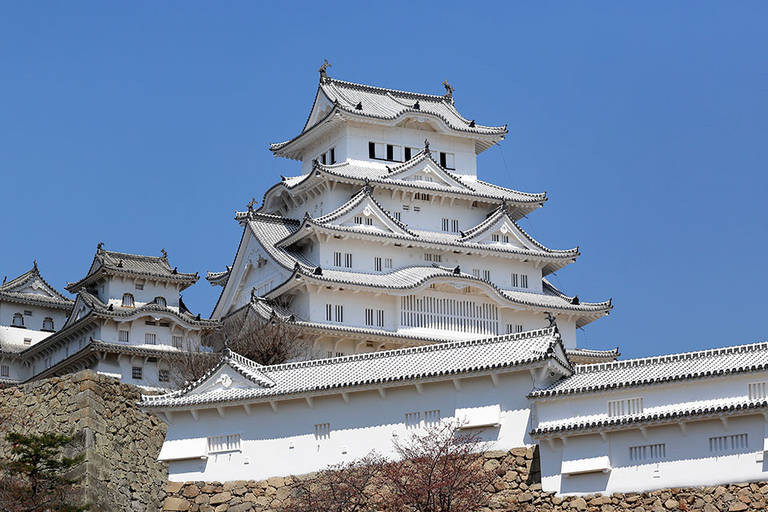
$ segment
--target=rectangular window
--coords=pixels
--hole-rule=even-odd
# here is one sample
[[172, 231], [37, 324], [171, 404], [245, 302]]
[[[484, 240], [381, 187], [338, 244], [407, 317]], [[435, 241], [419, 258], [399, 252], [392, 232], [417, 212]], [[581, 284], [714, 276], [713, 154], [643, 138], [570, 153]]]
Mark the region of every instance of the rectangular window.
[[335, 355], [335, 357], [343, 357], [344, 355], [344, 353], [342, 352], [336, 352]]
[[330, 304], [326, 304], [326, 321], [332, 321], [332, 305]]
[[134, 367], [136, 366], [132, 367], [132, 378], [135, 380], [141, 380], [143, 377], [143, 368], [141, 367]]
[[459, 223], [458, 219], [452, 219], [452, 230], [454, 233], [458, 233], [459, 231]]
[[32, 342], [31, 338], [24, 338], [24, 345], [31, 345], [31, 340]]
[[478, 278], [480, 278], [480, 273], [481, 273], [480, 269], [472, 269], [472, 273], [473, 277]]
[[343, 305], [336, 305], [335, 308], [335, 321], [338, 322], [343, 322]]
[[492, 242], [498, 242], [499, 240], [499, 234], [492, 234], [491, 237]]
[[158, 378], [159, 382], [167, 382], [170, 380], [169, 377], [169, 370], [165, 369], [160, 369], [158, 373]]
[[345, 253], [345, 267], [347, 268], [351, 268], [352, 266], [352, 254], [350, 253]]
[[431, 200], [431, 195], [426, 193], [425, 193], [418, 192], [414, 194], [414, 200], [429, 201]]
[[515, 288], [519, 286], [519, 275], [516, 273], [512, 273], [511, 276], [511, 285], [514, 289]]
[[404, 205], [406, 204], [402, 205], [402, 209], [405, 211], [408, 211], [410, 209], [410, 205]]
[[376, 315], [376, 323], [377, 327], [384, 327], [384, 310], [377, 310]]
[[748, 394], [750, 400], [765, 399], [766, 397], [766, 382], [759, 382], [755, 383], [748, 383]]
[[629, 447], [629, 455], [630, 461], [637, 462], [641, 462], [658, 461], [666, 458], [666, 446], [663, 442], [659, 444], [653, 444]]
[[174, 348], [180, 349], [182, 348], [183, 338], [182, 336], [178, 336], [174, 335], [173, 337], [172, 335], [172, 344]]
[[353, 221], [356, 224], [363, 224], [363, 217], [361, 216], [354, 216]]
[[521, 274], [520, 284], [521, 288], [528, 288], [528, 276], [524, 274]]
[[724, 453], [745, 450], [748, 448], [748, 435], [745, 433], [741, 434], [730, 435], [711, 437], [709, 439], [709, 449], [710, 453]]
[[405, 413], [405, 422], [406, 428], [416, 428], [420, 425], [421, 419], [421, 412], [411, 412], [409, 413]]
[[502, 240], [505, 243], [509, 243], [510, 240], [509, 235], [503, 235]]
[[449, 229], [450, 220], [447, 218], [443, 218], [442, 221], [442, 230], [447, 232]]
[[384, 258], [384, 268], [388, 268], [389, 269], [393, 268], [393, 262], [392, 258]]
[[643, 406], [643, 398], [632, 398], [628, 399], [624, 399], [608, 401], [608, 416], [610, 417], [632, 415], [642, 413], [644, 409]]
[[118, 333], [118, 341], [120, 342], [127, 343], [129, 340], [129, 331], [127, 330], [119, 330]]
[[401, 213], [400, 211], [396, 211], [395, 213], [394, 211], [394, 218], [399, 222], [403, 221], [402, 220], [401, 217]]
[[156, 334], [154, 333], [145, 333], [145, 344], [156, 344]]
[[416, 212], [420, 212], [421, 210], [422, 209], [418, 206], [414, 206], [413, 211]]
[[497, 335], [499, 327], [499, 313], [497, 305], [468, 298], [464, 300], [442, 297], [408, 295], [400, 298], [400, 322], [403, 327], [409, 327], [463, 332], [475, 334]]
[[0, 376], [4, 377], [8, 377], [9, 375], [9, 365], [0, 365]]
[[414, 153], [412, 153], [412, 148], [408, 147], [405, 147], [404, 150], [405, 159], [406, 161], [411, 159], [412, 158], [412, 154], [416, 154]]
[[328, 439], [330, 436], [330, 423], [323, 423], [319, 424], [315, 424], [314, 429], [315, 439], [317, 440]]
[[365, 225], [372, 226], [373, 224], [373, 218], [369, 218], [371, 217], [365, 219]]
[[365, 311], [365, 324], [369, 326], [373, 326], [374, 322], [374, 310], [371, 308], [366, 308]]
[[424, 422], [426, 426], [438, 424], [440, 420], [440, 410], [429, 410], [424, 412]]
[[336, 162], [335, 147], [329, 149], [329, 163], [331, 164], [335, 164]]
[[326, 153], [324, 153], [320, 155], [320, 160], [323, 165], [325, 165], [327, 163], [326, 160], [327, 158]]
[[33, 314], [31, 310], [25, 310], [24, 313], [25, 316], [32, 316], [32, 314]]
[[340, 252], [334, 252], [334, 266], [339, 267], [341, 267], [342, 257], [342, 253]]
[[379, 272], [382, 271], [382, 258], [380, 257], [374, 257], [374, 269]]
[[327, 353], [326, 353], [328, 358], [332, 358], [333, 356], [333, 351], [327, 351]]
[[516, 324], [515, 327], [515, 333], [519, 333], [523, 332], [524, 328], [522, 324]]
[[438, 263], [442, 261], [442, 255], [438, 253], [424, 253], [424, 260], [428, 262], [436, 262]]
[[490, 270], [483, 270], [483, 279], [490, 282], [491, 278]]
[[136, 282], [135, 285], [135, 289], [138, 290], [143, 290], [144, 288], [144, 283]]
[[221, 453], [241, 450], [241, 438], [240, 434], [230, 434], [228, 435], [211, 436], [207, 438], [208, 446], [208, 454]]
[[443, 168], [451, 170], [455, 170], [455, 155], [452, 153], [440, 152], [439, 157], [440, 155], [440, 164]]

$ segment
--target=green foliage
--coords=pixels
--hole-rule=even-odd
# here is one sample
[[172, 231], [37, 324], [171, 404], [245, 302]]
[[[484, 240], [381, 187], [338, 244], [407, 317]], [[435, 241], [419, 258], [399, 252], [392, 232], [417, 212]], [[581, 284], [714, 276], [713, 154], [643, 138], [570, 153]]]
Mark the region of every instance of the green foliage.
[[72, 437], [54, 433], [26, 434], [11, 432], [4, 437], [11, 445], [10, 460], [0, 460], [0, 507], [11, 512], [80, 512], [89, 509], [88, 505], [71, 505], [73, 487], [79, 479], [68, 476], [85, 459], [83, 454], [72, 457], [64, 457], [61, 450], [72, 442]]

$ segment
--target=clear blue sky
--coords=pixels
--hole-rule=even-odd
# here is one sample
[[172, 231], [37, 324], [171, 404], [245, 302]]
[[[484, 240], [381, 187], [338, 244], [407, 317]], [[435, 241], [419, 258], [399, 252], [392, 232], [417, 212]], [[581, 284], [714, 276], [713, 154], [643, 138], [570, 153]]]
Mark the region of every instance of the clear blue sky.
[[[231, 263], [241, 232], [232, 215], [283, 175], [297, 175], [298, 163], [272, 157], [267, 143], [291, 138], [303, 125], [315, 91], [318, 65], [327, 57], [332, 77], [390, 87], [442, 94], [442, 80], [452, 82], [459, 111], [486, 124], [510, 124], [507, 141], [479, 156], [481, 178], [529, 192], [547, 191], [551, 200], [522, 224], [544, 243], [557, 249], [580, 245], [583, 256], [552, 279], [561, 287], [585, 300], [615, 299], [612, 316], [589, 325], [580, 335], [582, 345], [597, 348], [620, 346], [626, 357], [768, 340], [765, 258], [768, 253], [768, 143], [768, 2], [504, 2], [370, 3], [150, 2], [5, 2], [0, 13], [0, 276], [24, 273], [36, 258], [45, 277], [59, 288], [85, 274], [99, 240], [109, 249], [155, 254], [166, 247], [172, 263], [187, 272], [222, 269]], [[189, 308], [209, 315], [219, 290], [202, 280], [184, 294]]]

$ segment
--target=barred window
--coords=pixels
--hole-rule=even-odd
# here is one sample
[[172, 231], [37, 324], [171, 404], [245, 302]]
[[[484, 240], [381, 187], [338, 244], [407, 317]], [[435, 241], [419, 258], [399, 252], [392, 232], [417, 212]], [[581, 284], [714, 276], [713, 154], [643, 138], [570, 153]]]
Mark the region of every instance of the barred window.
[[710, 453], [722, 453], [733, 452], [741, 450], [746, 450], [748, 447], [748, 436], [746, 432], [742, 434], [729, 435], [712, 437], [709, 438], [709, 449]]
[[132, 294], [126, 293], [122, 295], [122, 306], [127, 307], [134, 307], [134, 298]]
[[405, 414], [405, 422], [406, 428], [415, 428], [419, 427], [421, 420], [421, 412], [410, 412]]
[[440, 417], [440, 412], [439, 408], [434, 410], [429, 410], [424, 412], [424, 422], [427, 426], [436, 424], [440, 421], [441, 415]]
[[0, 376], [4, 377], [8, 377], [9, 375], [9, 365], [0, 365]]
[[172, 346], [178, 349], [182, 349], [183, 341], [183, 336], [179, 336], [176, 335], [172, 336]]
[[127, 330], [119, 330], [118, 333], [118, 341], [120, 342], [127, 343], [129, 340], [129, 331]]
[[165, 369], [160, 369], [158, 373], [158, 378], [159, 382], [167, 382], [170, 380], [169, 375], [169, 370]]
[[748, 383], [748, 394], [750, 400], [762, 399], [766, 399], [766, 382], [759, 382], [755, 383]]
[[225, 435], [211, 436], [207, 438], [208, 446], [208, 454], [229, 452], [232, 451], [239, 451], [241, 448], [241, 438], [240, 434], [231, 434]]
[[343, 305], [336, 305], [335, 308], [335, 321], [338, 322], [343, 322]]
[[152, 344], [152, 345], [156, 344], [156, 334], [154, 333], [145, 333], [145, 344]]
[[43, 321], [42, 326], [42, 330], [51, 331], [55, 330], [54, 329], [54, 322], [52, 318], [50, 317], [46, 317]]
[[659, 444], [653, 444], [629, 447], [629, 455], [630, 461], [636, 462], [657, 461], [666, 458], [666, 446], [663, 442]]
[[24, 327], [24, 318], [22, 314], [20, 313], [14, 313], [12, 320], [12, 326], [17, 327]]
[[324, 439], [328, 439], [330, 436], [330, 423], [322, 423], [320, 424], [315, 424], [314, 429], [315, 439], [319, 440]]
[[643, 404], [643, 398], [631, 398], [627, 399], [613, 400], [608, 401], [608, 416], [611, 417], [638, 414], [642, 413], [644, 409]]
[[132, 378], [135, 380], [141, 380], [143, 377], [143, 368], [141, 367], [134, 367], [136, 366], [132, 367]]

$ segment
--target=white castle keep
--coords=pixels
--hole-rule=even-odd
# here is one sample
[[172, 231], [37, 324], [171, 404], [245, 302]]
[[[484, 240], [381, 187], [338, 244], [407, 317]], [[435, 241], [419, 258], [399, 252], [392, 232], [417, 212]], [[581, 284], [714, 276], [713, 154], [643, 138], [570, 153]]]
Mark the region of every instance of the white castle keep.
[[448, 341], [500, 335], [544, 328], [556, 320], [568, 353], [579, 360], [611, 360], [618, 354], [577, 349], [576, 329], [610, 313], [611, 302], [586, 302], [559, 290], [545, 277], [576, 260], [579, 249], [553, 250], [542, 245], [518, 225], [517, 220], [545, 204], [545, 193], [523, 193], [478, 180], [476, 156], [505, 138], [506, 127], [485, 126], [463, 117], [456, 109], [450, 84], [442, 96], [405, 92], [334, 80], [323, 72], [309, 117], [301, 133], [289, 141], [271, 145], [274, 155], [301, 161], [301, 175], [284, 179], [266, 191], [261, 207], [235, 214], [244, 231], [233, 264], [225, 272], [209, 273], [208, 280], [224, 287], [211, 317], [225, 320], [229, 315], [248, 307], [263, 316], [275, 315], [295, 321], [312, 340], [316, 352], [329, 357]]
[[477, 179], [476, 156], [505, 137], [506, 128], [480, 125], [458, 113], [449, 84], [444, 95], [418, 94], [340, 81], [327, 76], [325, 65], [306, 125], [294, 139], [270, 146], [275, 155], [301, 161], [301, 173], [267, 189], [260, 207], [235, 214], [244, 231], [233, 263], [226, 271], [208, 274], [209, 282], [224, 286], [212, 316], [222, 320], [243, 310], [297, 324], [324, 358], [264, 367], [225, 349], [218, 366], [182, 390], [143, 398], [142, 406], [168, 421], [168, 434], [159, 458], [168, 461], [170, 480], [223, 481], [307, 473], [375, 451], [392, 456], [392, 439], [440, 421], [456, 420], [499, 449], [539, 444], [543, 490], [566, 494], [605, 493], [765, 479], [768, 475], [768, 400], [768, 343], [746, 345], [616, 362], [618, 351], [597, 351], [577, 346], [576, 329], [610, 313], [611, 302], [584, 302], [555, 288], [545, 277], [575, 260], [578, 249], [554, 250], [543, 246], [517, 224], [518, 219], [543, 205], [546, 196], [503, 188]]

